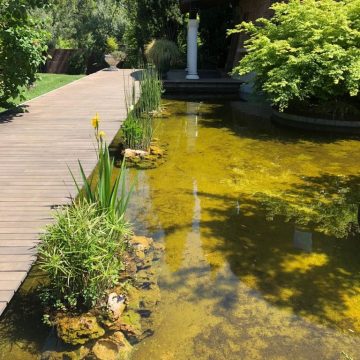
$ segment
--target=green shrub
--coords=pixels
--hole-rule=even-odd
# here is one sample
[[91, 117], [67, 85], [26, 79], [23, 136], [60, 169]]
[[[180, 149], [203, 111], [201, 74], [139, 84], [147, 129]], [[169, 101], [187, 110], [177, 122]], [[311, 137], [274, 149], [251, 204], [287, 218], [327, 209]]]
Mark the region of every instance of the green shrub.
[[106, 40], [106, 50], [109, 54], [110, 53], [117, 51], [119, 48], [117, 41], [115, 37], [108, 37]]
[[257, 88], [265, 92], [274, 105], [283, 110], [296, 101], [319, 102], [354, 97], [359, 94], [360, 79], [360, 0], [344, 0], [340, 1], [332, 0], [291, 0], [287, 3], [283, 2], [273, 4], [274, 15], [270, 20], [264, 19], [259, 19], [256, 24], [249, 22], [244, 22], [229, 33], [246, 32], [251, 36], [246, 42], [247, 54], [233, 71], [241, 75], [252, 72], [256, 74], [255, 84]]
[[112, 53], [111, 51], [111, 56], [112, 54], [113, 58], [121, 62], [122, 61], [124, 61], [126, 57], [126, 53], [122, 51], [113, 51]]
[[39, 247], [39, 266], [49, 278], [49, 283], [43, 293], [43, 299], [50, 305], [60, 308], [92, 307], [103, 297], [106, 291], [118, 283], [120, 271], [124, 269], [124, 264], [122, 258], [126, 245], [125, 237], [130, 234], [129, 225], [120, 219], [108, 216], [104, 213], [99, 213], [96, 204], [89, 204], [86, 200], [60, 210], [55, 213], [55, 223], [47, 227], [46, 231], [42, 237], [42, 241]]
[[70, 56], [68, 65], [68, 69], [67, 73], [72, 75], [85, 74], [87, 73], [87, 62], [88, 56], [86, 52], [82, 50], [79, 50], [75, 52]]
[[175, 64], [180, 61], [181, 55], [178, 47], [175, 42], [169, 40], [163, 39], [156, 39], [149, 43], [146, 48], [145, 54], [147, 59], [150, 63], [154, 64], [156, 68], [160, 74], [165, 75], [170, 70], [171, 66], [177, 65]]
[[38, 0], [9, 0], [0, 2], [0, 103], [6, 106], [6, 103], [18, 97], [26, 87], [31, 85], [35, 82], [37, 73], [40, 65], [44, 63], [46, 59], [46, 55], [48, 34], [42, 28], [42, 23], [35, 21], [29, 14], [32, 9], [38, 7], [43, 7], [46, 1]]

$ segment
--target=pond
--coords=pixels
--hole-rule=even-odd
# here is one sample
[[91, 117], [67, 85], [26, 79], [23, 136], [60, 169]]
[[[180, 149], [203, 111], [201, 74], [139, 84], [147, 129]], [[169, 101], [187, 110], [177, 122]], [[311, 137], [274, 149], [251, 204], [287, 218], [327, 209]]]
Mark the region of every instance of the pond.
[[[208, 359], [342, 359], [344, 352], [355, 359], [360, 352], [360, 246], [358, 216], [360, 200], [360, 142], [356, 139], [331, 138], [300, 133], [274, 127], [266, 120], [252, 119], [241, 111], [242, 105], [238, 102], [194, 102], [175, 100], [163, 101], [170, 115], [156, 121], [156, 137], [167, 146], [167, 161], [155, 169], [138, 171], [138, 181], [131, 203], [129, 215], [137, 233], [148, 235], [165, 245], [165, 254], [160, 267], [159, 282], [161, 290], [161, 301], [151, 316], [153, 334], [136, 346], [133, 360], [153, 359], [165, 360]], [[31, 278], [27, 280], [0, 325], [0, 359], [33, 360], [45, 348], [48, 331], [40, 324], [37, 304], [25, 294], [32, 285], [33, 272]], [[135, 170], [131, 170], [129, 176], [133, 177]]]
[[288, 359], [290, 352], [295, 359], [340, 359], [342, 350], [351, 355], [360, 354], [360, 285], [360, 240], [358, 234], [357, 215], [360, 198], [359, 184], [360, 142], [354, 139], [329, 139], [291, 132], [273, 127], [266, 121], [253, 121], [237, 110], [242, 104], [171, 101], [165, 105], [172, 115], [157, 122], [156, 136], [169, 144], [167, 162], [156, 169], [140, 172], [136, 191], [132, 201], [131, 215], [137, 229], [164, 243], [166, 250], [160, 278], [163, 299], [154, 314], [154, 334], [138, 346], [133, 359]]

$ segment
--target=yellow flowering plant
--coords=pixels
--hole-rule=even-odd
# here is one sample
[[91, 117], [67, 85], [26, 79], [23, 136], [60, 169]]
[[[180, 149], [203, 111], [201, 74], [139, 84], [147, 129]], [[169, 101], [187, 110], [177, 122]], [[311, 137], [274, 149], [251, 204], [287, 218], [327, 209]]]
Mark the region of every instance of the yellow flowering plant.
[[97, 114], [92, 118], [91, 123], [95, 131], [95, 136], [98, 146], [97, 152], [98, 158], [97, 174], [98, 176], [96, 186], [93, 186], [93, 176], [88, 179], [80, 161], [78, 161], [81, 175], [83, 182], [84, 191], [81, 193], [81, 188], [70, 169], [69, 169], [75, 184], [80, 194], [90, 203], [95, 203], [101, 212], [104, 212], [110, 216], [120, 219], [124, 218], [125, 212], [128, 205], [129, 199], [134, 187], [135, 183], [127, 191], [126, 182], [126, 170], [125, 161], [122, 162], [121, 171], [116, 173], [115, 180], [113, 176], [115, 172], [114, 160], [110, 155], [109, 148], [104, 139], [105, 135], [104, 131], [99, 130], [100, 118], [98, 114]]

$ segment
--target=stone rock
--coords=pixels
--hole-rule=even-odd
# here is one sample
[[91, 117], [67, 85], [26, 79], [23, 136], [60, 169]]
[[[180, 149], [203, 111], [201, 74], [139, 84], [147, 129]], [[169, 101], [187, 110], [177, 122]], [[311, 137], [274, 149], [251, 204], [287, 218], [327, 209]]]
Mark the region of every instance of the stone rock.
[[135, 157], [139, 157], [141, 158], [146, 156], [149, 155], [149, 152], [142, 150], [137, 150], [128, 148], [123, 151], [123, 153], [124, 157], [128, 159], [135, 158]]
[[125, 337], [121, 332], [116, 332], [108, 339], [102, 339], [96, 342], [92, 349], [92, 352], [97, 360], [125, 360], [129, 359], [132, 349], [132, 347]]
[[136, 288], [134, 286], [128, 285], [127, 288], [127, 307], [130, 309], [136, 310], [139, 308], [140, 302], [140, 291]]
[[150, 309], [156, 306], [161, 300], [161, 294], [159, 286], [156, 284], [150, 284], [148, 288], [145, 290], [141, 292], [141, 297], [140, 306], [146, 309]]
[[98, 341], [97, 341], [95, 345], [93, 346], [92, 351], [95, 356], [96, 360], [118, 360], [118, 345], [112, 341], [106, 339], [102, 339]]
[[145, 258], [145, 253], [143, 249], [136, 249], [135, 251], [135, 255], [137, 259], [138, 260], [143, 261]]
[[127, 259], [126, 257], [126, 274], [128, 274], [130, 276], [134, 276], [137, 270], [136, 262], [134, 258], [132, 258], [128, 257]]
[[41, 356], [41, 360], [63, 360], [63, 353], [59, 352], [51, 351], [45, 351]]
[[165, 251], [165, 247], [164, 244], [157, 242], [155, 243], [154, 243], [153, 247], [155, 251], [159, 251], [161, 252]]
[[143, 236], [134, 236], [130, 239], [130, 243], [133, 245], [134, 248], [144, 250], [149, 250], [152, 244], [153, 244], [153, 240], [154, 239]]
[[136, 153], [135, 150], [129, 149], [125, 149], [123, 152], [123, 154], [126, 159], [130, 159], [136, 157]]
[[160, 157], [163, 156], [164, 152], [159, 146], [155, 145], [151, 145], [150, 148], [150, 153], [151, 155], [155, 155]]
[[120, 330], [125, 333], [128, 337], [138, 338], [142, 335], [141, 326], [141, 316], [136, 312], [132, 310], [127, 310], [129, 311], [124, 312], [120, 319]]
[[111, 312], [114, 317], [115, 318], [119, 318], [125, 309], [126, 305], [125, 304], [125, 297], [116, 293], [112, 293], [108, 296], [108, 300], [107, 304], [108, 308]]
[[119, 331], [116, 332], [109, 338], [113, 341], [120, 347], [119, 352], [121, 355], [121, 359], [127, 359], [130, 355], [132, 351], [132, 347], [130, 343], [128, 341], [123, 333]]
[[75, 345], [84, 344], [90, 340], [99, 338], [105, 334], [105, 330], [99, 325], [97, 320], [95, 316], [87, 315], [82, 315], [77, 317], [64, 316], [56, 321], [56, 328], [58, 337], [63, 341], [68, 344]]
[[42, 360], [82, 360], [86, 358], [90, 351], [90, 349], [84, 346], [82, 346], [72, 351], [68, 351], [64, 352], [60, 351], [47, 351], [42, 354], [41, 359]]

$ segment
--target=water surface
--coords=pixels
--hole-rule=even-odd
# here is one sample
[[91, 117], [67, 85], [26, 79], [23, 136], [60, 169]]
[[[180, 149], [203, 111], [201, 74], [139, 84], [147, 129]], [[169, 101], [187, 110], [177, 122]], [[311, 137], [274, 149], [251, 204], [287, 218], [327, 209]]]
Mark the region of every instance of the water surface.
[[[157, 121], [156, 135], [162, 143], [167, 143], [167, 161], [156, 169], [139, 171], [137, 187], [131, 202], [130, 219], [135, 222], [135, 232], [152, 236], [166, 247], [159, 276], [162, 299], [152, 317], [154, 334], [136, 346], [134, 360], [157, 360], [320, 359], [343, 359], [343, 351], [358, 360], [360, 352], [360, 243], [358, 228], [360, 142], [356, 139], [344, 139], [292, 132], [271, 126], [269, 122], [251, 118], [240, 111], [245, 104], [239, 103], [164, 101], [171, 115]], [[40, 305], [28, 294], [40, 275], [34, 271], [25, 283], [0, 323], [0, 360], [35, 360], [48, 345], [49, 331], [41, 325]]]
[[358, 224], [360, 142], [355, 139], [342, 139], [295, 133], [273, 127], [266, 121], [253, 120], [236, 110], [240, 104], [172, 101], [165, 105], [172, 115], [157, 122], [157, 137], [168, 144], [168, 161], [155, 170], [140, 171], [137, 191], [132, 199], [131, 217], [139, 231], [151, 235], [166, 245], [166, 251], [160, 278], [162, 301], [154, 315], [154, 335], [138, 345], [134, 359], [290, 359], [340, 359], [342, 350], [356, 359], [360, 351], [360, 273]]

